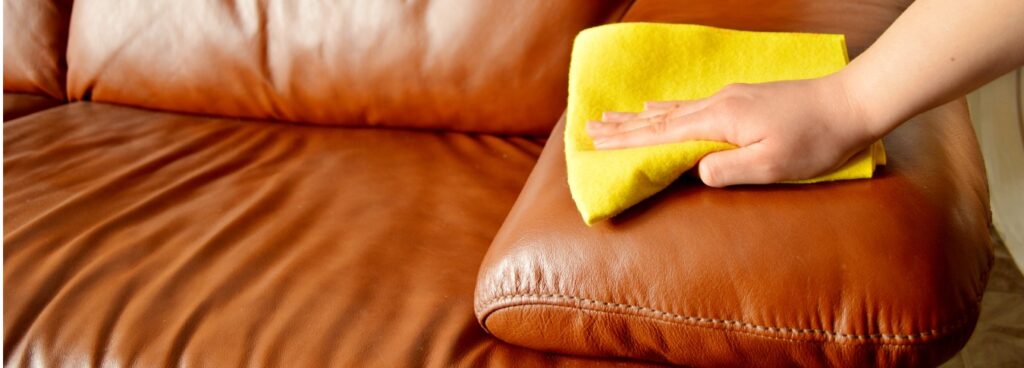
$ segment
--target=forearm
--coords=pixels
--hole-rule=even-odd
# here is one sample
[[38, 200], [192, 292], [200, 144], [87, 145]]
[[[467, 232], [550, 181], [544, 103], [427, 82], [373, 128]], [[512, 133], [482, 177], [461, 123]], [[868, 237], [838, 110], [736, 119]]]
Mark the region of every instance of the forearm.
[[724, 141], [740, 147], [703, 156], [699, 164], [699, 175], [706, 185], [718, 187], [741, 184], [760, 184], [811, 178], [835, 170], [851, 157], [914, 115], [951, 100], [1024, 63], [1024, 0], [988, 0], [971, 4], [962, 0], [918, 0], [867, 50], [841, 71], [824, 78], [734, 86], [702, 100], [648, 103], [643, 113], [610, 113], [587, 127], [597, 149], [616, 149], [695, 140]]
[[866, 51], [841, 72], [831, 77], [844, 86], [851, 100], [862, 112], [871, 132], [878, 136], [883, 135], [914, 115], [964, 94], [1024, 63], [1024, 0], [990, 0], [982, 2], [966, 2], [959, 0], [918, 0]]

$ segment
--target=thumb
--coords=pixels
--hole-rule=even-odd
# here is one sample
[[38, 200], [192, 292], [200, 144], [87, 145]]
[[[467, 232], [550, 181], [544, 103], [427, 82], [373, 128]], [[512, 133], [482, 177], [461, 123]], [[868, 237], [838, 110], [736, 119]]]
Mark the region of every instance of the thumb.
[[698, 170], [701, 180], [707, 185], [713, 187], [722, 187], [743, 184], [766, 184], [778, 181], [774, 172], [774, 165], [763, 159], [764, 154], [759, 148], [757, 144], [740, 148], [712, 153], [701, 159]]

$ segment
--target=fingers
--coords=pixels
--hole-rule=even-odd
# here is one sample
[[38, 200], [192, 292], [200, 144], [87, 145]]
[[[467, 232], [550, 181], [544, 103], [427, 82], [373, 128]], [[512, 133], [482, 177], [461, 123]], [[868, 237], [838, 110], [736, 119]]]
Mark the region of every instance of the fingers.
[[645, 110], [639, 113], [619, 112], [605, 112], [602, 116], [602, 122], [588, 122], [586, 128], [589, 135], [596, 137], [617, 134], [636, 129], [670, 117], [687, 114], [704, 106], [698, 104], [699, 101], [668, 101], [666, 102], [651, 102], [645, 103]]
[[597, 138], [620, 134], [647, 126], [657, 122], [666, 120], [675, 115], [674, 113], [664, 113], [647, 117], [642, 117], [638, 115], [632, 119], [625, 120], [621, 122], [589, 122], [586, 127], [588, 134], [593, 138]]
[[618, 112], [610, 111], [602, 114], [602, 122], [609, 123], [616, 123], [628, 121], [638, 117], [640, 113]]
[[681, 107], [692, 104], [697, 101], [693, 100], [686, 101], [649, 101], [644, 103], [644, 110], [664, 110], [673, 109]]
[[597, 149], [616, 149], [694, 140], [713, 140], [726, 141], [725, 134], [722, 130], [723, 124], [715, 124], [711, 110], [701, 110], [693, 113], [681, 116], [670, 116], [633, 129], [627, 129], [618, 134], [594, 136], [594, 144]]
[[639, 113], [617, 112], [607, 112], [603, 114], [601, 122], [588, 122], [586, 128], [589, 135], [594, 138], [617, 134], [636, 129], [677, 116], [686, 115], [704, 108], [707, 104], [707, 99], [688, 101], [660, 101], [646, 102], [644, 111]]
[[713, 187], [722, 187], [743, 184], [765, 184], [777, 182], [782, 180], [774, 169], [777, 165], [764, 164], [769, 161], [764, 159], [765, 155], [759, 144], [755, 144], [737, 149], [716, 152], [705, 156], [699, 163], [699, 176], [706, 185]]
[[667, 110], [681, 114], [688, 114], [703, 109], [708, 106], [710, 99], [706, 98], [705, 99], [682, 101], [653, 101], [645, 103], [645, 111], [667, 111]]
[[661, 107], [649, 108], [645, 102], [645, 110], [639, 113], [627, 112], [606, 112], [602, 114], [602, 122], [607, 123], [620, 123], [638, 119], [648, 118], [664, 114], [675, 108], [674, 106], [683, 106], [689, 104], [691, 101], [673, 101], [671, 102], [667, 102]]

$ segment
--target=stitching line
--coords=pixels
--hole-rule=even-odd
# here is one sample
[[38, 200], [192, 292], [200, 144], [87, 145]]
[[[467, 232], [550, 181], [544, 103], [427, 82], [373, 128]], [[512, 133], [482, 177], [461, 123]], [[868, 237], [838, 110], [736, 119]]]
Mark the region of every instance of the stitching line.
[[[773, 335], [757, 331], [738, 329], [733, 328], [729, 326], [715, 325], [691, 325], [696, 328], [707, 329], [718, 331], [723, 331], [766, 339], [792, 343], [805, 344], [813, 344], [817, 343], [834, 344], [841, 346], [847, 345], [842, 341], [837, 339], [823, 340], [818, 340], [802, 339], [798, 336]], [[548, 305], [540, 304], [523, 304], [509, 306], [501, 309], [549, 307], [574, 310], [586, 313], [594, 313], [607, 314], [631, 317], [638, 317], [625, 311], [590, 309], [579, 309], [573, 306], [557, 305], [552, 304]], [[875, 342], [873, 346], [886, 350], [901, 349], [906, 347], [915, 341], [906, 340], [902, 341], [887, 342], [885, 341]], [[655, 318], [650, 316], [638, 316], [642, 318], [648, 318], [660, 323], [676, 323], [676, 321]], [[922, 342], [922, 344], [930, 343], [934, 343], [934, 339], [932, 342]], [[873, 342], [867, 342], [868, 345]]]
[[939, 330], [933, 329], [912, 334], [849, 334], [821, 329], [812, 329], [763, 326], [741, 321], [733, 320], [688, 316], [662, 311], [647, 307], [603, 301], [560, 294], [516, 294], [496, 297], [481, 305], [486, 309], [496, 303], [504, 301], [531, 297], [550, 298], [575, 301], [581, 303], [651, 313], [660, 317], [694, 323], [701, 323], [751, 329], [758, 331], [820, 335], [839, 338], [860, 340], [879, 339], [913, 340], [943, 334], [951, 330], [961, 328], [967, 320], [960, 320]]

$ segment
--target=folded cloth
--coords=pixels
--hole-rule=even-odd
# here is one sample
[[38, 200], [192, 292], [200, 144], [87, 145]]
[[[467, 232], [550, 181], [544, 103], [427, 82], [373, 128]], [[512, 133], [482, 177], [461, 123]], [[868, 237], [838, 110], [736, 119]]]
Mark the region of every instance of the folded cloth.
[[[843, 35], [736, 31], [696, 25], [644, 23], [622, 23], [596, 27], [582, 31], [575, 40], [571, 60], [565, 141], [568, 181], [572, 196], [585, 222], [590, 225], [613, 216], [665, 188], [708, 153], [735, 148], [726, 142], [694, 141], [616, 150], [596, 151], [585, 129], [586, 121], [600, 120], [604, 111], [640, 111], [645, 101], [689, 100], [707, 97], [731, 83], [753, 83], [821, 77], [838, 71], [849, 62]], [[885, 154], [881, 142], [876, 142], [833, 172], [816, 178], [792, 183], [806, 183], [871, 177], [876, 165], [884, 164]]]

